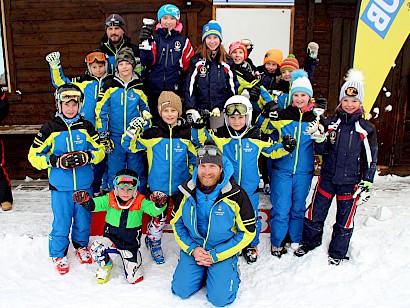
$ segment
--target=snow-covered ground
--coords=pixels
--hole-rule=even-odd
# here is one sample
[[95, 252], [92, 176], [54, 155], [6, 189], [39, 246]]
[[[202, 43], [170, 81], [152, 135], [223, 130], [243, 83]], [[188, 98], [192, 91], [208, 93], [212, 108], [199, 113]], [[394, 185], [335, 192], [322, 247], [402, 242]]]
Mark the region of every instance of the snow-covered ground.
[[[248, 266], [240, 257], [241, 284], [237, 298], [232, 307], [377, 307], [410, 307], [410, 177], [385, 176], [376, 178], [373, 195], [368, 203], [358, 208], [355, 220], [355, 228], [349, 251], [350, 260], [336, 267], [327, 265], [327, 249], [335, 213], [334, 205], [326, 223], [323, 245], [302, 258], [295, 258], [290, 252], [279, 259], [272, 257], [269, 250], [269, 237], [267, 233], [261, 234], [260, 256], [257, 263]], [[197, 307], [211, 307], [205, 296], [205, 288], [185, 301], [173, 296], [169, 288], [176, 265], [179, 249], [171, 234], [165, 234], [163, 244], [167, 263], [160, 265], [154, 264], [144, 246], [142, 249], [145, 275], [144, 281], [136, 285], [129, 285], [126, 281], [119, 261], [114, 257], [115, 264], [111, 278], [106, 285], [98, 285], [93, 277], [97, 266], [80, 264], [71, 247], [68, 256], [71, 271], [63, 277], [56, 272], [48, 255], [48, 235], [51, 227], [52, 217], [48, 190], [24, 190], [24, 184], [13, 191], [15, 200], [14, 209], [9, 212], [0, 212], [0, 307]], [[268, 207], [269, 202], [266, 196], [261, 196], [262, 207]]]

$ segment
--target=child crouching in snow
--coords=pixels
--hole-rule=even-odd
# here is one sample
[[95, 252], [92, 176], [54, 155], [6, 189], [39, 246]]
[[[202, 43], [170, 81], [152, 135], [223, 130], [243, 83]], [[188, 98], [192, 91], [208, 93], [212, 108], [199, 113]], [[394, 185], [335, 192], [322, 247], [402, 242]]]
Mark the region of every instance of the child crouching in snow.
[[90, 195], [87, 191], [83, 190], [76, 191], [73, 195], [73, 200], [89, 211], [97, 212], [106, 211], [106, 224], [104, 230], [104, 237], [93, 242], [90, 248], [93, 260], [100, 266], [96, 274], [97, 282], [102, 284], [108, 281], [113, 263], [108, 253], [115, 253], [121, 256], [127, 281], [131, 284], [137, 283], [143, 280], [141, 251], [139, 251], [141, 240], [142, 228], [142, 214], [146, 213], [151, 216], [156, 216], [162, 213], [166, 208], [167, 195], [159, 191], [153, 192], [150, 196], [150, 201], [143, 195], [138, 192], [139, 181], [137, 173], [129, 169], [125, 169], [118, 172], [114, 179], [114, 190], [107, 195], [91, 199]]
[[[363, 76], [361, 71], [350, 69], [347, 75], [346, 81], [342, 87], [339, 98], [340, 103], [335, 117], [325, 122], [324, 127], [327, 132], [325, 136], [325, 142], [315, 143], [315, 149], [317, 153], [323, 155], [323, 163], [315, 191], [314, 198], [305, 215], [302, 240], [302, 245], [293, 253], [300, 258], [311, 250], [321, 245], [324, 223], [333, 199], [336, 194], [337, 206], [336, 222], [333, 227], [333, 233], [328, 252], [328, 260], [330, 265], [339, 265], [341, 261], [348, 258], [346, 257], [354, 225], [353, 221], [357, 206], [367, 201], [370, 196], [369, 191], [375, 175], [378, 149], [375, 126], [363, 118], [364, 110], [362, 105], [364, 100]], [[320, 128], [316, 125], [316, 130]]]

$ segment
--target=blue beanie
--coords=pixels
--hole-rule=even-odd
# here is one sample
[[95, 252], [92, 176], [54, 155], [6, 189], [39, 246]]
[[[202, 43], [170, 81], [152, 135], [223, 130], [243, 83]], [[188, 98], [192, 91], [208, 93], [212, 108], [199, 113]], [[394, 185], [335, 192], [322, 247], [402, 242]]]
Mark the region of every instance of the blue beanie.
[[222, 29], [220, 25], [214, 20], [211, 20], [211, 21], [203, 26], [202, 35], [202, 42], [204, 42], [205, 38], [209, 36], [210, 35], [216, 35], [220, 40], [222, 43]]
[[157, 14], [158, 20], [159, 21], [161, 21], [161, 18], [166, 15], [170, 15], [176, 19], [177, 21], [177, 23], [180, 19], [180, 10], [175, 5], [171, 4], [165, 4], [159, 9]]

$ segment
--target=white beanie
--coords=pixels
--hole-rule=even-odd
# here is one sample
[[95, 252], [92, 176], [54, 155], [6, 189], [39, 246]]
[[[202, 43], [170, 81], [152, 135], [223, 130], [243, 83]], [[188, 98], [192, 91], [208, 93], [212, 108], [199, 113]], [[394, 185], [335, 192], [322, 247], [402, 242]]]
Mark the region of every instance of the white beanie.
[[339, 97], [339, 101], [341, 101], [346, 97], [351, 97], [355, 98], [360, 101], [361, 104], [363, 104], [364, 98], [364, 82], [363, 84], [364, 77], [362, 71], [355, 69], [351, 68], [347, 73], [345, 78], [345, 82], [341, 88], [341, 89]]
[[292, 99], [293, 94], [297, 92], [303, 92], [307, 94], [312, 98], [313, 96], [313, 89], [307, 74], [305, 70], [300, 69], [298, 70], [294, 70], [291, 74], [291, 84], [292, 84], [291, 88], [291, 92], [290, 95]]

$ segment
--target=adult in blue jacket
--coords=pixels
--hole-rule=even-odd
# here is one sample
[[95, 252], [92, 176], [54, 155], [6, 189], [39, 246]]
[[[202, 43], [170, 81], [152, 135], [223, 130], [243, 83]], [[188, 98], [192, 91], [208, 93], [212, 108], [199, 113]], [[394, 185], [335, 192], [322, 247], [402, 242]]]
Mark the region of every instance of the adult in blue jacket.
[[251, 242], [255, 235], [255, 217], [252, 205], [245, 191], [237, 185], [232, 177], [234, 169], [227, 159], [223, 159], [221, 152], [212, 140], [208, 140], [203, 147], [198, 149], [197, 166], [191, 178], [181, 186], [172, 214], [171, 224], [173, 229], [175, 238], [181, 249], [179, 262], [174, 274], [172, 284], [172, 292], [182, 298], [186, 299], [198, 291], [206, 284], [207, 288], [207, 298], [213, 305], [221, 307], [230, 304], [235, 300], [240, 281], [238, 269], [238, 253]]

